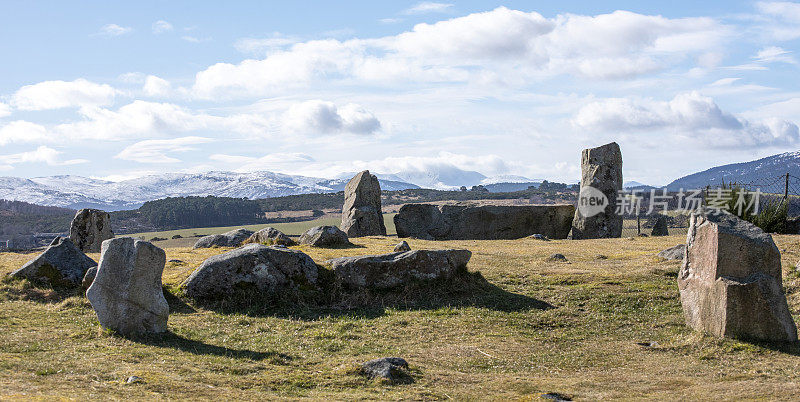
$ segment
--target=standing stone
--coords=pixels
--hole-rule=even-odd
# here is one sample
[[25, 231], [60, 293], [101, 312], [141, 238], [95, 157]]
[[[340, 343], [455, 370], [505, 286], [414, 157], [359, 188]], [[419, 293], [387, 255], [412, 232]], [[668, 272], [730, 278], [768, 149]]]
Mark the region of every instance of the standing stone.
[[726, 212], [707, 214], [702, 211], [692, 215], [687, 240], [687, 250], [678, 278], [680, 296], [687, 325], [697, 330], [706, 332], [716, 336], [771, 341], [797, 341], [797, 330], [788, 307], [782, 286], [781, 255], [771, 236], [754, 225]]
[[166, 332], [169, 308], [162, 289], [162, 275], [166, 260], [165, 252], [151, 243], [129, 237], [122, 237], [103, 242], [98, 270], [94, 279], [86, 294], [102, 326], [128, 336]]
[[11, 273], [11, 277], [26, 278], [32, 282], [40, 284], [45, 284], [55, 287], [74, 287], [80, 285], [86, 271], [98, 264], [78, 249], [70, 239], [57, 237], [44, 252], [26, 263], [19, 269]]
[[668, 236], [669, 234], [667, 219], [667, 217], [659, 214], [656, 219], [655, 223], [652, 229], [650, 236]]
[[111, 229], [110, 218], [109, 214], [104, 211], [96, 209], [81, 209], [76, 214], [72, 221], [70, 231], [70, 238], [75, 245], [84, 252], [99, 252], [103, 241], [114, 238], [114, 235]]
[[350, 237], [357, 237], [374, 235], [387, 236], [381, 208], [381, 191], [379, 182], [376, 176], [366, 170], [359, 173], [348, 182], [344, 191], [345, 200], [342, 212], [342, 220], [341, 229]]
[[[578, 207], [575, 212], [572, 227], [572, 239], [619, 238], [622, 232], [623, 218], [615, 212], [618, 192], [622, 189], [623, 180], [622, 171], [622, 155], [618, 144], [614, 142], [599, 147], [583, 150], [581, 163], [582, 175]], [[598, 211], [592, 211], [592, 208], [587, 208], [585, 203], [601, 194], [605, 195], [606, 201], [605, 208]]]

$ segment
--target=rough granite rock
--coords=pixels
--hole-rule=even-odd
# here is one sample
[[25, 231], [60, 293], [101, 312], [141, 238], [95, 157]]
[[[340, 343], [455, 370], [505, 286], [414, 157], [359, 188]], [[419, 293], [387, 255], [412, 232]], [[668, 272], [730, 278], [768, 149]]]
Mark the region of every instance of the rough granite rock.
[[282, 232], [272, 227], [267, 227], [252, 234], [244, 243], [255, 243], [269, 245], [277, 245], [292, 246], [296, 244], [291, 238]]
[[538, 234], [554, 239], [565, 239], [569, 233], [575, 209], [573, 205], [499, 206], [479, 206], [467, 203], [461, 203], [454, 205], [412, 204], [403, 205], [394, 219], [398, 237], [410, 237], [431, 240], [477, 240], [516, 239]]
[[659, 215], [656, 219], [655, 223], [652, 229], [650, 236], [669, 236], [668, 221], [667, 217], [663, 215]]
[[555, 253], [550, 255], [550, 256], [546, 258], [546, 261], [551, 262], [568, 262], [568, 260], [563, 254], [557, 253]]
[[103, 242], [100, 260], [96, 275], [86, 294], [102, 326], [115, 331], [125, 336], [135, 336], [150, 333], [166, 332], [169, 308], [162, 289], [162, 275], [166, 260], [165, 252], [151, 243], [129, 237], [120, 237]]
[[350, 246], [351, 244], [347, 235], [336, 226], [318, 226], [310, 229], [301, 235], [298, 243], [309, 245], [316, 247], [343, 247]]
[[408, 372], [409, 366], [405, 359], [397, 357], [385, 357], [371, 360], [361, 364], [363, 374], [370, 378], [378, 378], [390, 381], [392, 383], [399, 383], [410, 382], [411, 377]]
[[104, 211], [96, 209], [81, 209], [76, 214], [71, 223], [70, 232], [70, 240], [81, 250], [85, 252], [99, 252], [103, 241], [114, 237], [111, 227], [109, 214]]
[[699, 331], [703, 331], [716, 336], [769, 341], [797, 341], [797, 329], [790, 313], [782, 285], [781, 256], [771, 236], [754, 225], [726, 212], [714, 214], [701, 212], [692, 215], [687, 240], [686, 256], [678, 276], [678, 282], [683, 309], [687, 325]]
[[596, 148], [584, 149], [582, 153], [581, 167], [582, 171], [581, 187], [579, 201], [583, 199], [589, 187], [596, 189], [603, 193], [608, 201], [603, 211], [591, 216], [584, 216], [579, 207], [575, 212], [572, 228], [572, 238], [577, 240], [582, 239], [609, 238], [617, 238], [621, 237], [623, 220], [621, 215], [616, 214], [616, 204], [618, 192], [622, 189], [623, 180], [622, 171], [622, 157], [620, 149], [617, 143], [613, 142]]
[[98, 267], [96, 266], [87, 270], [82, 280], [82, 281], [81, 285], [84, 290], [84, 291], [88, 289], [90, 287], [94, 280], [96, 276]]
[[80, 285], [83, 277], [90, 268], [96, 266], [96, 262], [80, 251], [70, 239], [57, 237], [51, 243], [45, 251], [26, 263], [21, 268], [9, 274], [13, 277], [25, 278], [35, 283], [49, 285], [53, 287], [74, 287]]
[[265, 293], [272, 294], [285, 290], [291, 290], [303, 285], [316, 287], [319, 276], [319, 268], [309, 256], [299, 251], [276, 246], [267, 246], [260, 244], [251, 244], [207, 259], [192, 273], [182, 285], [188, 296], [198, 300], [212, 300], [232, 296], [252, 296]]
[[394, 246], [393, 252], [402, 252], [409, 251], [411, 250], [410, 245], [405, 241], [403, 241]]
[[345, 199], [342, 212], [341, 230], [351, 237], [357, 237], [374, 235], [385, 236], [386, 231], [381, 208], [381, 191], [378, 179], [367, 170], [357, 173], [346, 185], [344, 192]]
[[681, 244], [664, 250], [658, 253], [657, 256], [663, 258], [667, 260], [682, 260], [684, 257], [686, 246], [685, 244]]
[[416, 250], [378, 255], [370, 255], [338, 258], [326, 261], [332, 268], [338, 282], [350, 288], [365, 288], [386, 289], [398, 286], [416, 280], [430, 280], [442, 278], [449, 278], [459, 270], [465, 267], [471, 257], [471, 252], [467, 250], [455, 249], [448, 250]]
[[220, 234], [205, 236], [199, 239], [195, 244], [193, 248], [228, 247], [238, 247], [252, 235], [253, 235], [253, 231], [242, 228]]

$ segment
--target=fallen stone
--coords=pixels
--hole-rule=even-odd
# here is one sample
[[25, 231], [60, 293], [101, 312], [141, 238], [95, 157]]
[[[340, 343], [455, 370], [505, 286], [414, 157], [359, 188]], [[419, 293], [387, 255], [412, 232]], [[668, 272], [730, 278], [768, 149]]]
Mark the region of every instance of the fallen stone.
[[378, 378], [390, 381], [392, 383], [401, 383], [410, 382], [411, 378], [408, 372], [409, 367], [407, 362], [405, 359], [396, 357], [388, 357], [371, 360], [361, 364], [364, 375], [370, 378]]
[[416, 280], [431, 280], [451, 277], [460, 269], [465, 268], [471, 256], [471, 252], [467, 250], [451, 249], [453, 250], [416, 250], [379, 255], [370, 255], [338, 258], [326, 261], [332, 268], [338, 282], [348, 287], [355, 288], [365, 288], [386, 289], [398, 286]]
[[682, 260], [684, 257], [686, 246], [685, 244], [680, 244], [664, 250], [658, 253], [657, 256], [667, 260]]
[[381, 201], [381, 191], [378, 179], [366, 169], [353, 177], [345, 186], [344, 195], [345, 199], [342, 211], [342, 217], [341, 230], [346, 233], [348, 237], [358, 237], [374, 235], [385, 236], [386, 230], [382, 214]]
[[70, 240], [81, 250], [85, 252], [99, 252], [103, 241], [114, 237], [111, 227], [109, 214], [104, 211], [96, 209], [81, 209], [76, 214], [71, 223], [70, 232]]
[[251, 244], [207, 259], [192, 273], [182, 285], [189, 297], [198, 300], [211, 300], [234, 296], [254, 296], [262, 294], [274, 294], [284, 290], [291, 290], [301, 287], [316, 287], [319, 276], [319, 268], [310, 257], [300, 251], [277, 247], [271, 247], [260, 244]]
[[282, 232], [272, 227], [267, 227], [252, 234], [244, 243], [255, 243], [267, 245], [277, 245], [292, 246], [296, 244], [291, 238]]
[[98, 270], [94, 279], [86, 294], [102, 326], [107, 329], [113, 330], [125, 336], [135, 336], [150, 333], [166, 332], [169, 308], [162, 289], [162, 274], [166, 259], [165, 252], [151, 243], [129, 237], [120, 237], [103, 242]]
[[298, 243], [309, 245], [316, 247], [326, 247], [330, 248], [335, 247], [344, 247], [352, 245], [346, 233], [345, 233], [335, 226], [318, 226], [310, 229], [301, 235]]
[[790, 313], [782, 285], [781, 256], [771, 236], [754, 225], [726, 212], [716, 214], [701, 212], [691, 216], [687, 244], [686, 257], [678, 276], [678, 283], [686, 324], [696, 330], [705, 332], [715, 336], [767, 341], [797, 341], [797, 329]]
[[668, 236], [669, 234], [668, 224], [668, 220], [666, 216], [658, 214], [660, 215], [657, 217], [651, 232], [651, 236]]
[[551, 241], [545, 236], [539, 233], [528, 236], [529, 237], [537, 240], [546, 241]]
[[402, 206], [394, 219], [398, 237], [410, 237], [428, 240], [476, 240], [517, 239], [537, 234], [553, 239], [564, 239], [568, 236], [575, 209], [572, 205], [499, 206], [488, 205], [480, 206], [467, 203], [460, 203], [455, 205], [409, 204]]
[[405, 241], [403, 241], [394, 246], [393, 252], [402, 252], [409, 251], [411, 250], [410, 245]]
[[546, 260], [550, 262], [568, 262], [567, 258], [562, 254], [558, 253], [557, 253], [550, 255]]
[[195, 249], [199, 248], [222, 247], [238, 247], [253, 234], [253, 232], [244, 228], [240, 228], [225, 233], [206, 236], [199, 239], [195, 244], [193, 248]]
[[68, 238], [57, 237], [45, 251], [26, 263], [20, 268], [10, 274], [14, 278], [25, 278], [34, 283], [56, 287], [75, 287], [80, 285], [84, 276], [89, 269], [97, 265], [95, 261], [88, 257]]
[[[620, 149], [617, 143], [613, 142], [596, 148], [584, 149], [582, 153], [581, 165], [582, 175], [579, 197], [579, 208], [576, 210], [572, 224], [572, 238], [576, 240], [585, 239], [608, 238], [617, 238], [621, 237], [623, 220], [621, 215], [616, 214], [616, 205], [618, 192], [622, 190], [623, 179], [622, 172], [622, 157]], [[598, 212], [592, 208], [580, 207], [581, 203], [587, 203], [601, 193], [605, 198], [605, 208]], [[583, 211], [592, 213], [584, 215]]]

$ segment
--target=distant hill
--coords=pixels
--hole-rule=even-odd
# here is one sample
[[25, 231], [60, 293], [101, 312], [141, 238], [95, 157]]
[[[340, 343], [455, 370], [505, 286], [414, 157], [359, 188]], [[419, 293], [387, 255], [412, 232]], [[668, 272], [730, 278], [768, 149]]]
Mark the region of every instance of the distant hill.
[[726, 165], [715, 167], [680, 178], [667, 185], [668, 189], [677, 191], [679, 189], [698, 189], [707, 186], [715, 187], [720, 185], [723, 180], [727, 183], [731, 181], [744, 184], [755, 183], [762, 186], [771, 182], [788, 173], [800, 178], [800, 151], [779, 154], [753, 161]]
[[[224, 172], [212, 172], [191, 174], [181, 173], [170, 173], [146, 176], [134, 179], [116, 182], [69, 175], [41, 177], [28, 179], [13, 177], [0, 177], [0, 199], [29, 202], [39, 205], [54, 206], [77, 209], [91, 207], [110, 211], [136, 209], [145, 202], [170, 197], [201, 196], [211, 196], [254, 199], [310, 193], [330, 193], [342, 191], [348, 179], [328, 179], [289, 175], [264, 171], [248, 173]], [[393, 180], [380, 180], [382, 189], [391, 191], [418, 188], [415, 184]]]

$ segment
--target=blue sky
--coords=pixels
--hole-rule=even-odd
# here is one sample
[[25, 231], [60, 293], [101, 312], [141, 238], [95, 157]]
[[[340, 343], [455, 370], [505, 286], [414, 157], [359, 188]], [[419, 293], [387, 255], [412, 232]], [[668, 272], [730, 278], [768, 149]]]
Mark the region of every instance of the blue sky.
[[365, 168], [380, 172], [443, 170], [454, 167], [493, 175], [515, 175], [573, 182], [578, 179], [579, 150], [614, 140], [620, 143], [625, 161], [625, 179], [657, 184], [719, 164], [743, 161], [800, 148], [800, 86], [797, 49], [800, 42], [800, 2], [599, 2], [595, 1], [439, 2], [215, 2], [143, 1], [134, 3], [5, 1], [0, 16], [0, 54], [4, 55], [0, 88], [0, 175], [27, 177], [73, 174], [118, 180], [157, 172], [250, 171], [259, 169], [327, 178]]

